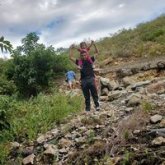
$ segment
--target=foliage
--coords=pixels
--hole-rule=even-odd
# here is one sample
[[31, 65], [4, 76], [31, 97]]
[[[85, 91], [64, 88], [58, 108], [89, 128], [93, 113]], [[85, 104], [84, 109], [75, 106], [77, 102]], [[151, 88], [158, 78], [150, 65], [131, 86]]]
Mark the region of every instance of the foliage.
[[90, 129], [89, 134], [87, 137], [87, 141], [90, 145], [91, 144], [94, 142], [95, 133], [92, 129], [91, 131]]
[[7, 51], [11, 52], [12, 50], [12, 45], [9, 41], [4, 39], [4, 36], [1, 36], [0, 39], [0, 47], [2, 52], [4, 52], [4, 50]]
[[123, 158], [122, 165], [129, 165], [130, 164], [130, 160], [132, 155], [129, 151], [126, 150]]
[[136, 28], [132, 29], [122, 29], [117, 32], [109, 37], [106, 37], [102, 39], [97, 43], [100, 53], [99, 60], [101, 61], [110, 56], [117, 57], [141, 56], [153, 56], [164, 55], [165, 49], [165, 44], [164, 46], [165, 38], [165, 15], [163, 15], [150, 22], [138, 24]]
[[51, 129], [54, 125], [55, 123], [59, 123], [60, 122], [70, 114], [72, 114], [76, 113], [81, 110], [81, 108], [82, 98], [77, 96], [76, 97], [72, 97], [66, 96], [57, 92], [58, 91], [54, 90], [55, 92], [50, 95], [39, 94], [37, 97], [32, 98], [29, 100], [17, 100], [13, 97], [6, 97], [0, 98], [0, 109], [6, 110], [5, 111], [6, 121], [10, 126], [11, 127], [6, 127], [2, 130], [0, 132], [0, 164], [2, 163], [1, 161], [5, 160], [6, 157], [10, 148], [9, 143], [9, 141], [15, 141], [20, 142], [31, 140], [35, 140], [39, 133], [44, 133]]
[[15, 83], [17, 90], [19, 94], [26, 97], [30, 97], [31, 95], [35, 96], [40, 92], [48, 88], [50, 84], [54, 77], [66, 71], [66, 69], [70, 68], [72, 67], [66, 54], [56, 55], [55, 52], [54, 48], [52, 46], [48, 47], [46, 47], [42, 44], [38, 44], [37, 42], [39, 38], [35, 33], [29, 33], [26, 37], [22, 39], [22, 46], [17, 47], [17, 49], [13, 51], [13, 56], [12, 54], [13, 59], [9, 62], [6, 74], [9, 80], [11, 80]]
[[9, 97], [5, 96], [2, 96], [1, 94], [0, 99], [0, 131], [4, 129], [8, 129], [10, 128], [9, 119], [8, 111], [10, 110], [10, 101], [11, 101]]
[[22, 39], [22, 44], [24, 44], [20, 47], [19, 48], [20, 50], [26, 54], [30, 54], [34, 49], [35, 51], [35, 49], [39, 44], [36, 42], [40, 39], [39, 38], [35, 32], [34, 32], [27, 34], [27, 36], [26, 37]]
[[0, 59], [0, 74], [1, 72], [0, 77], [0, 95], [12, 95], [15, 91], [16, 88], [13, 81], [11, 81], [7, 80], [7, 78], [5, 74], [8, 64], [8, 61], [2, 60], [4, 59]]
[[141, 105], [143, 110], [146, 112], [148, 112], [148, 113], [152, 111], [154, 107], [155, 106], [150, 103], [151, 102], [143, 101]]
[[14, 56], [13, 60], [11, 64], [8, 69], [7, 74], [9, 79], [14, 81], [15, 84], [19, 93], [25, 96], [37, 95], [44, 87], [48, 86], [49, 80], [51, 76], [52, 72], [51, 71], [51, 64], [50, 64], [52, 60], [50, 60], [51, 56], [51, 55], [48, 54], [46, 50], [45, 50], [43, 54], [38, 54], [37, 52], [33, 52], [33, 55], [27, 56]]

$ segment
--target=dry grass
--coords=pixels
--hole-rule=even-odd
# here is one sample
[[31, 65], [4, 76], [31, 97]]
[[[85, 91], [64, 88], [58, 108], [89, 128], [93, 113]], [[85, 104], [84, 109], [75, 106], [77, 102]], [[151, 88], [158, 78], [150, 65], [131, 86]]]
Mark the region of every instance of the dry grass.
[[114, 133], [111, 137], [109, 141], [110, 145], [112, 147], [110, 151], [110, 155], [113, 155], [119, 151], [120, 146], [125, 145], [127, 143], [128, 139], [132, 137], [132, 132], [139, 129], [140, 130], [145, 126], [148, 121], [148, 116], [149, 116], [146, 112], [141, 109], [137, 110], [132, 114], [133, 115], [127, 117], [120, 121]]
[[86, 164], [90, 165], [91, 163], [91, 165], [96, 163], [95, 161], [96, 157], [98, 159], [104, 156], [102, 155], [105, 155], [106, 149], [106, 143], [102, 141], [103, 142], [98, 141], [100, 142], [96, 142], [88, 148], [80, 151], [75, 152], [71, 155], [69, 156], [67, 161], [65, 163], [66, 165], [71, 164], [82, 165]]

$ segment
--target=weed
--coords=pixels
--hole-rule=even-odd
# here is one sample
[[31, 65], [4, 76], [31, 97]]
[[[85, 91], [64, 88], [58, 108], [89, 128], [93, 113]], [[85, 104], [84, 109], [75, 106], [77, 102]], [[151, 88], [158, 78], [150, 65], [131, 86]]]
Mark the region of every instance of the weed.
[[146, 112], [147, 112], [147, 113], [152, 111], [153, 110], [153, 106], [150, 102], [144, 101], [140, 104], [142, 105], [142, 109]]

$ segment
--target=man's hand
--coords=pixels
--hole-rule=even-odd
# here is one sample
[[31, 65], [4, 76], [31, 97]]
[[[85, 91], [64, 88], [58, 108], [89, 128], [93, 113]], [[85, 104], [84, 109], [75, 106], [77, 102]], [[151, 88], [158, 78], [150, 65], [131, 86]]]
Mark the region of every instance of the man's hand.
[[70, 47], [70, 49], [74, 49], [75, 47], [75, 45], [73, 43]]
[[93, 39], [92, 41], [91, 39], [91, 45], [95, 44], [94, 43]]

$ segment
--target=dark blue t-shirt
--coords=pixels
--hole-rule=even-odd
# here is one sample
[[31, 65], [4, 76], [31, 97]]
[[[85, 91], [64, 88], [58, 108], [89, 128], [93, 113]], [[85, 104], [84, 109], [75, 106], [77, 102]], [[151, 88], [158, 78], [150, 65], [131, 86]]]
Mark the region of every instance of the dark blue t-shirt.
[[[81, 76], [81, 79], [94, 77], [94, 73], [93, 66], [90, 61], [86, 60], [82, 60], [82, 64], [80, 72]], [[79, 61], [80, 60], [76, 59], [76, 65], [79, 65]], [[92, 55], [91, 59], [94, 63], [95, 59]]]

